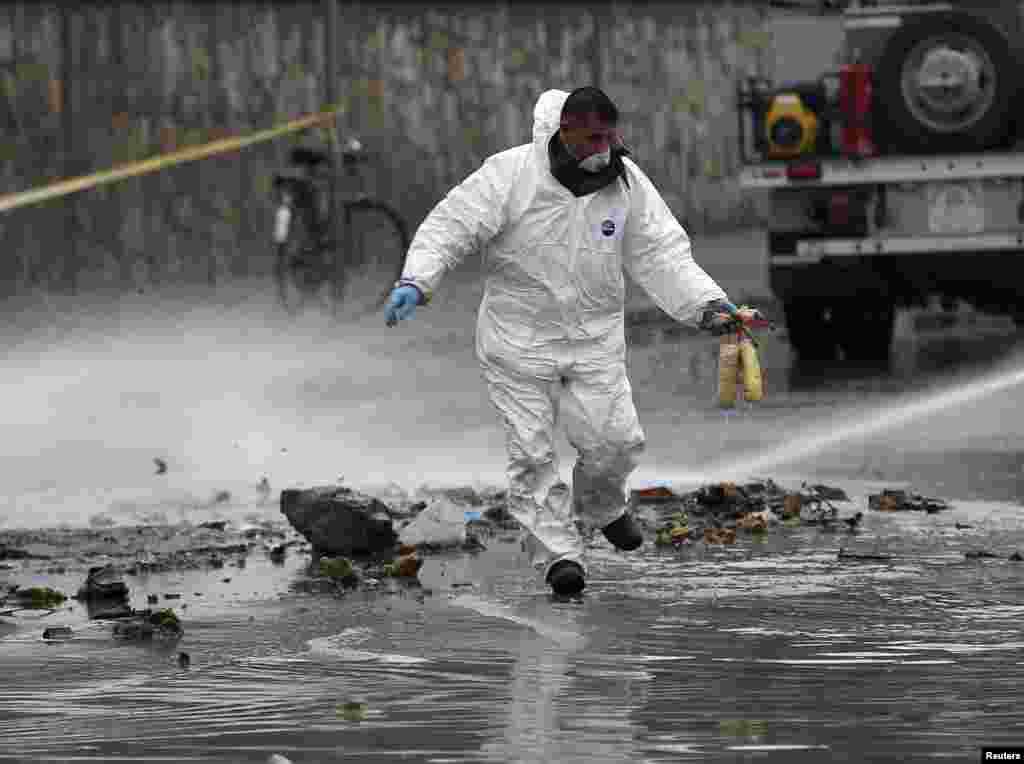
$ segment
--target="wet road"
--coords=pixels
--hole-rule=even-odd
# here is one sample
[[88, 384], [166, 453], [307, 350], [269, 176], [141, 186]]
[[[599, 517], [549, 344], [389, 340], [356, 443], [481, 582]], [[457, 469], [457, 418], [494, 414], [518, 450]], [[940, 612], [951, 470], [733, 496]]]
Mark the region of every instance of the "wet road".
[[[274, 598], [192, 610], [186, 640], [194, 667], [182, 673], [156, 648], [41, 644], [37, 629], [0, 634], [0, 760], [264, 761], [274, 752], [298, 761], [850, 761], [974, 761], [982, 743], [1024, 744], [1019, 698], [1024, 671], [1024, 565], [1005, 558], [1024, 545], [1021, 520], [1024, 474], [1021, 337], [1004, 327], [918, 332], [905, 314], [890, 369], [795, 368], [782, 331], [764, 341], [767, 400], [726, 415], [715, 407], [715, 343], [681, 332], [637, 329], [630, 357], [631, 378], [650, 445], [633, 485], [660, 480], [691, 486], [714, 477], [768, 476], [794, 488], [805, 478], [842, 486], [854, 499], [840, 513], [866, 509], [866, 495], [883, 487], [903, 487], [952, 500], [954, 510], [936, 515], [868, 513], [860, 534], [831, 533], [810, 527], [773, 529], [764, 541], [742, 536], [735, 546], [617, 554], [602, 544], [591, 550], [592, 578], [582, 602], [552, 602], [516, 543], [493, 542], [479, 557], [426, 565], [423, 576], [432, 594], [357, 595], [342, 601], [289, 590], [306, 562], [295, 554], [279, 569], [253, 562], [242, 576], [275, 572], [281, 592]], [[473, 287], [454, 281], [417, 323], [389, 332], [376, 319], [340, 325], [313, 314], [287, 321], [253, 285], [221, 289], [199, 301], [193, 292], [123, 300], [118, 311], [80, 299], [73, 314], [25, 311], [5, 329], [10, 350], [0, 366], [6, 437], [0, 447], [4, 486], [0, 523], [10, 526], [211, 517], [227, 511], [277, 513], [262, 503], [257, 481], [266, 474], [273, 488], [334, 482], [341, 474], [353, 485], [501, 483], [504, 442], [471, 355]], [[840, 546], [890, 556], [883, 562], [838, 560]], [[964, 552], [985, 549], [1001, 557], [968, 561]], [[154, 475], [153, 457], [167, 460], [167, 474]]]

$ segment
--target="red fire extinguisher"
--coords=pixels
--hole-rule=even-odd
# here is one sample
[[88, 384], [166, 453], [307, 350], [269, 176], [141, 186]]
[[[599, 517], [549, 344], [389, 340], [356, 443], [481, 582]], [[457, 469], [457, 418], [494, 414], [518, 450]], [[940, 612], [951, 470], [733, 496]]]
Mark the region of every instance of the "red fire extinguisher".
[[872, 67], [867, 64], [847, 64], [840, 67], [839, 90], [839, 107], [843, 118], [841, 132], [841, 148], [843, 154], [859, 157], [870, 157], [877, 156], [878, 152], [873, 136], [871, 126], [872, 84]]

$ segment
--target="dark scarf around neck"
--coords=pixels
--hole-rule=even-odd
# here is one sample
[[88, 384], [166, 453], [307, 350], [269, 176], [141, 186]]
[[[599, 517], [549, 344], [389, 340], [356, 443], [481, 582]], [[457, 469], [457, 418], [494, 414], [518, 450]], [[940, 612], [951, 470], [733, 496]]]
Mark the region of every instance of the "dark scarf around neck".
[[548, 152], [553, 176], [577, 197], [592, 193], [614, 182], [620, 176], [628, 188], [628, 180], [622, 157], [630, 154], [625, 147], [612, 148], [610, 164], [598, 173], [589, 172], [581, 168], [578, 163], [561, 141], [556, 130], [548, 144]]

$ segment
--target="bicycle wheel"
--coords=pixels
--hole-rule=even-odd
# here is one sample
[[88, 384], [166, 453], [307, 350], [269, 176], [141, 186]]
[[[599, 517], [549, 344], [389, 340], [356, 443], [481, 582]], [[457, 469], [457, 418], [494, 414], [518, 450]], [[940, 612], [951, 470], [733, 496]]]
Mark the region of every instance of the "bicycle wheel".
[[335, 314], [355, 318], [364, 316], [382, 308], [395, 282], [400, 278], [409, 244], [407, 227], [399, 214], [386, 203], [371, 199], [348, 201], [343, 206], [344, 239], [342, 249], [336, 253], [336, 264], [332, 287], [333, 310]]
[[330, 259], [310, 223], [312, 209], [300, 203], [290, 203], [285, 199], [276, 209], [274, 238], [277, 254], [274, 266], [274, 278], [278, 301], [287, 313], [294, 315], [299, 312], [311, 301], [322, 302], [329, 299], [328, 288], [331, 275]]

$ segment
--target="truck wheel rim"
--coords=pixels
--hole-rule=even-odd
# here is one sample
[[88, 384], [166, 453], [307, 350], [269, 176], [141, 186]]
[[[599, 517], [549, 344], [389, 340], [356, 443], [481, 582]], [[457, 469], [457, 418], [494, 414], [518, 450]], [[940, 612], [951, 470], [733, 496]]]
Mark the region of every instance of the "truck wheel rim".
[[995, 67], [989, 54], [972, 38], [956, 35], [948, 35], [940, 38], [929, 38], [916, 45], [905, 62], [901, 76], [901, 85], [904, 101], [918, 122], [937, 132], [950, 133], [962, 131], [974, 125], [989, 111], [995, 99], [997, 85]]

